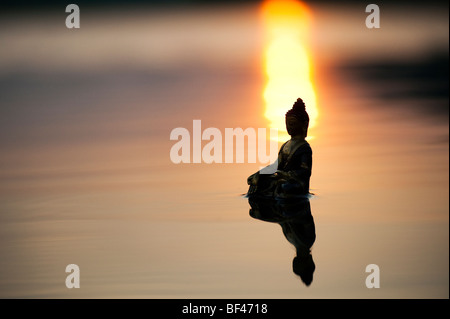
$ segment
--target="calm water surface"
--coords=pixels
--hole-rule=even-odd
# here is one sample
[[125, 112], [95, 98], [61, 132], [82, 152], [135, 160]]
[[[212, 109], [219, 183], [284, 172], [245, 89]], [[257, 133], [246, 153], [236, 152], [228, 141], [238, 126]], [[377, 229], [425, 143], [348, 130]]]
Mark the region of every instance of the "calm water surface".
[[[260, 167], [256, 164], [173, 164], [169, 158], [171, 129], [181, 126], [192, 131], [192, 120], [201, 118], [203, 127], [264, 127], [262, 95], [264, 80], [259, 62], [262, 45], [256, 7], [211, 11], [189, 11], [146, 16], [104, 14], [98, 22], [89, 13], [79, 35], [69, 34], [52, 20], [46, 24], [36, 17], [37, 28], [4, 20], [12, 32], [0, 36], [12, 45], [2, 53], [0, 88], [1, 93], [0, 220], [0, 298], [448, 298], [448, 113], [421, 112], [410, 106], [419, 102], [409, 95], [397, 100], [381, 100], [372, 95], [375, 86], [346, 75], [337, 65], [353, 54], [367, 58], [381, 40], [368, 40], [364, 45], [326, 41], [337, 10], [317, 10], [317, 32], [323, 36], [315, 44], [318, 58], [315, 77], [321, 115], [312, 133], [313, 165], [311, 211], [317, 236], [311, 251], [315, 266], [312, 284], [307, 287], [293, 271], [292, 262], [296, 252], [278, 223], [259, 220], [249, 215], [249, 202], [240, 195], [247, 191], [246, 178]], [[401, 39], [409, 23], [386, 18], [386, 42]], [[80, 267], [81, 289], [66, 289], [65, 266], [73, 263]], [[365, 284], [367, 264], [380, 266], [380, 289], [368, 289]], [[408, 38], [396, 50], [422, 48]], [[341, 25], [342, 30], [356, 30], [354, 18]], [[35, 55], [24, 52], [38, 44]], [[90, 51], [78, 44], [90, 43]], [[399, 17], [388, 10], [386, 17]], [[328, 54], [334, 46], [337, 57]], [[191, 32], [180, 33], [181, 25]], [[425, 105], [437, 102], [430, 98]], [[357, 39], [368, 38], [355, 33]]]

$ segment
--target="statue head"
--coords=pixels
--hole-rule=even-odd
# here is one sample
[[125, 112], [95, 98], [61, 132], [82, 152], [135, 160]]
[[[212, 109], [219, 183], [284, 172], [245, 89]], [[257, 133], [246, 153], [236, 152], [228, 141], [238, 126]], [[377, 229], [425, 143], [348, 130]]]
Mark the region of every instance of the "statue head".
[[302, 99], [298, 98], [291, 109], [286, 113], [286, 128], [289, 135], [294, 136], [300, 136], [304, 138], [308, 135], [307, 134], [309, 123], [309, 117], [306, 111], [306, 107]]
[[310, 286], [313, 280], [313, 274], [315, 270], [315, 264], [314, 262], [311, 254], [308, 254], [305, 259], [305, 257], [300, 258], [299, 256], [294, 257], [293, 262], [293, 272], [300, 277], [302, 281], [306, 286]]

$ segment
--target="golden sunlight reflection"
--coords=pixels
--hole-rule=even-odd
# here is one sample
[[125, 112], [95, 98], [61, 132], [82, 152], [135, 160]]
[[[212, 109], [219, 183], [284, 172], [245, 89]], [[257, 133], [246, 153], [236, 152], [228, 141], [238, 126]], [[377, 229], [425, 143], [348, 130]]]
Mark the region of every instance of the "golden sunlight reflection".
[[312, 80], [312, 64], [307, 45], [308, 28], [310, 17], [309, 9], [299, 1], [291, 0], [265, 0], [262, 6], [262, 14], [265, 31], [264, 66], [266, 78], [266, 83], [263, 94], [265, 105], [265, 116], [270, 122], [270, 127], [279, 129], [279, 139], [288, 137], [285, 127], [285, 113], [300, 96], [305, 102], [310, 119], [310, 128], [315, 126], [318, 115], [318, 111], [316, 103], [316, 96]]

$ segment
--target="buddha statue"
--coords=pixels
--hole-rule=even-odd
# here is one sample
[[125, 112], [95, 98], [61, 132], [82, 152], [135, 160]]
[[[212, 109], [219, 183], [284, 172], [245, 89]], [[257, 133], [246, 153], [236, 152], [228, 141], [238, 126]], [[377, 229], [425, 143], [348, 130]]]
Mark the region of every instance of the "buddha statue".
[[275, 173], [271, 174], [261, 174], [261, 170], [248, 177], [247, 182], [249, 186], [248, 196], [257, 196], [273, 198], [286, 198], [298, 196], [305, 196], [309, 194], [310, 179], [312, 168], [312, 151], [310, 145], [305, 139], [307, 135], [309, 123], [309, 117], [306, 111], [306, 106], [300, 97], [287, 112], [285, 117], [287, 133], [292, 137], [281, 146], [278, 154], [277, 169]]

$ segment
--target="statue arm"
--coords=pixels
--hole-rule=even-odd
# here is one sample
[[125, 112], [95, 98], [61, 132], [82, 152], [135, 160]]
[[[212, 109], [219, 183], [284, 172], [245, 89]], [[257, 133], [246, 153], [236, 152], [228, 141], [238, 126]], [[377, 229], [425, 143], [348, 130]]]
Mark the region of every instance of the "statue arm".
[[278, 168], [280, 163], [281, 157], [281, 152], [283, 148], [287, 142], [285, 142], [281, 147], [279, 151], [277, 160], [273, 163], [267, 166], [261, 170], [249, 176], [247, 180], [247, 184], [250, 185], [257, 185], [259, 179], [259, 175], [262, 174], [266, 175], [270, 175], [273, 177], [277, 177], [276, 174]]

